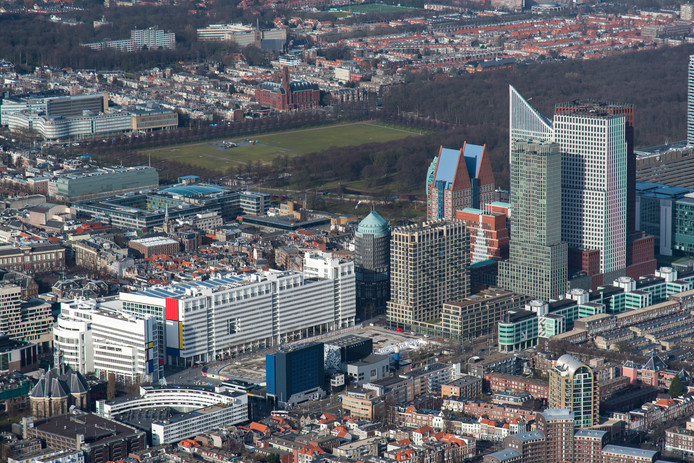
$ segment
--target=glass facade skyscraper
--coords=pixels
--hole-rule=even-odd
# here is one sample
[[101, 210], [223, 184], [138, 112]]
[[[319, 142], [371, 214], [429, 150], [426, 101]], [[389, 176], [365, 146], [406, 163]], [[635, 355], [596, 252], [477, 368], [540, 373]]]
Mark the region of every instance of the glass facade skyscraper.
[[555, 299], [567, 291], [568, 251], [567, 244], [561, 241], [562, 206], [561, 201], [561, 153], [557, 143], [526, 141], [518, 139], [514, 143], [510, 174], [511, 205], [513, 209], [511, 220], [512, 236], [510, 242], [510, 253], [508, 262], [499, 262], [499, 285], [508, 290], [544, 300]]

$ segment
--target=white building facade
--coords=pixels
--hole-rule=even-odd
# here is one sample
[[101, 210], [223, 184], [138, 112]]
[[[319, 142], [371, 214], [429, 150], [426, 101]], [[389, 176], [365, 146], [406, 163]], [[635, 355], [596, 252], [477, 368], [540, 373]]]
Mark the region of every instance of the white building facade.
[[602, 274], [626, 268], [627, 168], [627, 147], [625, 131], [626, 121], [624, 116], [614, 115], [555, 114], [554, 119], [555, 141], [560, 145], [562, 153], [562, 241], [575, 248], [600, 250], [600, 266]]
[[138, 318], [132, 315], [101, 307], [95, 300], [78, 300], [61, 304], [61, 312], [53, 330], [54, 349], [61, 351], [63, 362], [82, 374], [93, 373], [104, 379], [108, 378], [109, 373], [113, 373], [117, 381], [130, 383], [158, 381], [163, 375], [163, 364], [158, 357], [160, 352], [156, 335], [157, 329], [155, 317]]
[[319, 266], [320, 257], [314, 254], [310, 262], [311, 269], [305, 273], [269, 271], [258, 275], [241, 276], [237, 275], [219, 276], [206, 281], [152, 288], [144, 291], [121, 294], [122, 310], [141, 315], [147, 314], [156, 316], [161, 326], [157, 336], [163, 348], [161, 352], [167, 363], [182, 366], [190, 366], [197, 362], [213, 361], [236, 353], [294, 341], [308, 337], [354, 326], [356, 311], [354, 266], [352, 262], [343, 262], [327, 257]]

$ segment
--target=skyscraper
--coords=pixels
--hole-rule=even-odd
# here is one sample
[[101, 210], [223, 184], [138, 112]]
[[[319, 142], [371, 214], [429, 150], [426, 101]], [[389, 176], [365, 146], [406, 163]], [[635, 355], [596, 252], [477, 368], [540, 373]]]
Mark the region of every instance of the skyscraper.
[[360, 222], [355, 234], [355, 265], [357, 312], [357, 317], [364, 319], [385, 311], [386, 303], [390, 296], [390, 225], [377, 211], [373, 211]]
[[687, 123], [687, 146], [694, 146], [694, 55], [690, 55], [688, 67], [688, 99], [687, 114], [688, 118]]
[[574, 427], [579, 428], [586, 428], [597, 424], [599, 416], [599, 398], [598, 381], [592, 369], [569, 354], [563, 354], [557, 361], [556, 366], [549, 371], [549, 408], [565, 408], [574, 413]]
[[556, 106], [553, 123], [539, 113], [510, 85], [510, 159], [513, 164], [513, 146], [517, 140], [528, 139], [543, 141], [553, 141], [559, 144], [562, 155], [562, 239], [571, 247], [582, 251], [595, 250], [600, 251], [600, 273], [621, 272], [627, 265], [626, 257], [627, 235], [635, 230], [635, 159], [633, 149], [633, 130], [634, 111], [631, 105], [585, 101], [574, 101]]
[[514, 141], [510, 175], [511, 205], [513, 211], [511, 218], [511, 231], [509, 261], [499, 263], [499, 286], [514, 292], [528, 295], [534, 298], [545, 300], [554, 299], [566, 292], [567, 286], [567, 245], [561, 241], [562, 206], [561, 201], [561, 176], [562, 166], [559, 145], [555, 143], [525, 141], [518, 139]]
[[466, 208], [483, 209], [485, 204], [494, 202], [495, 181], [488, 154], [485, 146], [465, 143], [462, 149], [458, 150], [440, 147], [439, 154], [435, 156], [428, 170], [426, 183], [427, 201], [427, 220], [448, 219], [454, 219], [457, 211]]
[[462, 222], [456, 220], [428, 222], [421, 225], [414, 225], [395, 228], [392, 233], [391, 244], [391, 297], [387, 304], [387, 319], [390, 325], [403, 328], [410, 328], [414, 322], [440, 318], [443, 302], [458, 301], [469, 294], [469, 238], [466, 228]]
[[562, 206], [562, 238], [569, 246], [580, 249], [600, 250], [600, 271], [604, 274], [626, 268], [627, 196], [627, 165], [626, 116], [612, 114], [596, 105], [563, 105], [561, 113], [555, 113], [554, 120], [555, 141], [560, 145], [562, 154], [562, 182], [561, 186]]

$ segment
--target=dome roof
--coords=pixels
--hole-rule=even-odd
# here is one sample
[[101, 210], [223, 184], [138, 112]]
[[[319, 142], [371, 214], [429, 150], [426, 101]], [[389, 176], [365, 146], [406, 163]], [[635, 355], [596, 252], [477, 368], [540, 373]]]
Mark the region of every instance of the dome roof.
[[588, 366], [569, 354], [565, 354], [560, 356], [556, 363], [555, 369], [563, 375], [564, 377], [563, 373], [568, 373], [569, 376], [573, 376], [579, 368]]
[[385, 235], [389, 233], [390, 227], [388, 223], [379, 213], [374, 210], [361, 221], [356, 232], [357, 236], [372, 235]]

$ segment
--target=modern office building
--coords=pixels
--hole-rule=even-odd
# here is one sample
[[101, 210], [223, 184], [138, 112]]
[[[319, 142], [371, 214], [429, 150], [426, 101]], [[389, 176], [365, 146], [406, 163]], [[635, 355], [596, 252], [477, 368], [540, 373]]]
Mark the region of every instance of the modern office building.
[[220, 275], [204, 281], [161, 287], [156, 286], [142, 291], [120, 294], [121, 310], [138, 316], [153, 315], [158, 319], [157, 332], [160, 355], [168, 365], [191, 366], [195, 363], [213, 361], [224, 356], [259, 348], [279, 345], [308, 337], [354, 326], [355, 320], [355, 291], [353, 262], [346, 262], [325, 256], [322, 265], [318, 262], [320, 256], [312, 255], [309, 267], [314, 268], [304, 273], [271, 271], [253, 275]]
[[694, 146], [694, 55], [689, 56], [688, 73], [688, 93], [687, 116], [688, 117], [687, 124], [687, 146]]
[[469, 294], [469, 237], [463, 222], [454, 220], [427, 222], [419, 226], [413, 225], [395, 228], [392, 233], [391, 244], [391, 298], [387, 305], [387, 320], [391, 327], [410, 328], [415, 321], [430, 321], [440, 318], [443, 303], [460, 300]]
[[538, 113], [514, 88], [510, 86], [510, 144], [512, 150], [516, 140], [523, 138], [559, 143], [562, 155], [562, 240], [578, 253], [599, 252], [600, 272], [583, 281], [576, 280], [571, 284], [589, 288], [602, 284], [603, 277], [608, 281], [625, 274], [635, 277], [652, 271], [656, 261], [641, 247], [648, 246], [649, 240], [636, 230], [636, 208], [635, 201], [636, 163], [634, 148], [634, 111], [631, 105], [585, 101], [574, 101], [556, 106], [553, 122]]
[[694, 189], [678, 187], [652, 183], [637, 183], [637, 225], [647, 233], [655, 237], [655, 244], [658, 254], [690, 256], [694, 255], [694, 204]]
[[306, 401], [312, 397], [321, 397], [325, 396], [324, 385], [324, 343], [309, 343], [282, 349], [275, 353], [266, 355], [266, 382], [267, 394], [274, 397], [282, 404], [294, 404]]
[[461, 149], [457, 150], [441, 147], [429, 167], [426, 180], [427, 206], [427, 220], [450, 219], [456, 219], [456, 211], [467, 208], [484, 209], [484, 205], [494, 201], [495, 181], [486, 145], [482, 146], [465, 143]]
[[76, 300], [62, 303], [61, 312], [53, 329], [54, 349], [60, 352], [64, 363], [82, 374], [92, 373], [106, 381], [110, 373], [114, 374], [117, 381], [124, 383], [154, 382], [163, 377], [163, 361], [160, 362], [160, 350], [157, 337], [157, 319], [153, 316], [138, 317], [102, 306], [96, 300]]
[[471, 208], [456, 211], [456, 218], [463, 221], [470, 234], [470, 252], [471, 264], [491, 260], [500, 260], [507, 259], [509, 254], [509, 237], [506, 214], [499, 212], [494, 212]]
[[599, 402], [598, 381], [592, 369], [569, 354], [564, 354], [557, 361], [556, 366], [549, 371], [549, 407], [567, 409], [574, 414], [574, 427], [579, 428], [587, 428], [597, 424], [599, 417]]
[[92, 170], [59, 173], [56, 178], [50, 181], [48, 188], [49, 196], [62, 201], [72, 201], [86, 199], [93, 197], [158, 187], [159, 181], [157, 169], [147, 166], [138, 166], [136, 167], [105, 167]]
[[105, 94], [69, 95], [45, 96], [38, 95], [10, 98], [4, 98], [0, 106], [0, 124], [4, 126], [8, 126], [7, 117], [12, 114], [24, 111], [31, 113], [43, 113], [48, 116], [57, 117], [73, 117], [82, 116], [85, 111], [96, 113], [102, 113], [108, 110], [108, 96]]
[[51, 328], [53, 321], [50, 304], [40, 299], [32, 299], [28, 301], [22, 302], [21, 297], [22, 290], [18, 285], [9, 284], [0, 286], [0, 333], [7, 335], [13, 340], [34, 342], [42, 347], [50, 345], [52, 339], [51, 334]]
[[499, 263], [499, 286], [514, 292], [545, 300], [555, 299], [567, 290], [568, 257], [567, 244], [561, 241], [561, 224], [564, 213], [561, 203], [561, 155], [558, 144], [515, 140], [512, 159], [510, 184], [513, 213], [511, 217], [512, 236], [510, 242], [509, 261]]
[[144, 192], [130, 192], [97, 199], [78, 201], [72, 204], [79, 218], [97, 221], [126, 229], [150, 230], [155, 227], [162, 226], [167, 216], [172, 220], [180, 218], [193, 218], [202, 213], [217, 212], [224, 221], [234, 220], [241, 214], [263, 215], [269, 202], [269, 195], [264, 193], [226, 188], [221, 186], [195, 182], [186, 184], [182, 183]]
[[354, 260], [355, 266], [357, 309], [357, 317], [364, 320], [378, 314], [385, 312], [386, 304], [390, 297], [390, 227], [387, 221], [376, 211], [372, 211], [360, 222], [355, 234], [355, 256]]
[[562, 213], [562, 240], [574, 248], [600, 250], [600, 273], [607, 274], [626, 268], [628, 151], [627, 135], [628, 117], [633, 121], [633, 113], [624, 115], [617, 114], [602, 105], [570, 103], [556, 106], [554, 121], [555, 141], [560, 145], [562, 156], [561, 181]]
[[[227, 390], [223, 387], [212, 388], [197, 386], [174, 386], [150, 386], [140, 387], [139, 397], [129, 397], [109, 401], [99, 400], [96, 404], [96, 413], [103, 417], [125, 423], [132, 423], [141, 427], [150, 427], [146, 431], [151, 431], [152, 445], [170, 444], [227, 425], [235, 425], [248, 421], [248, 394]], [[144, 426], [139, 421], [153, 411], [171, 409], [175, 415], [167, 420], [155, 420]]]
[[247, 26], [240, 24], [213, 24], [205, 28], [197, 29], [198, 39], [201, 41], [224, 42], [225, 41], [234, 42], [241, 47], [252, 45], [262, 49], [276, 50], [281, 51], [284, 47], [287, 37], [287, 32], [286, 28], [279, 28], [264, 30], [259, 30], [251, 26]]

